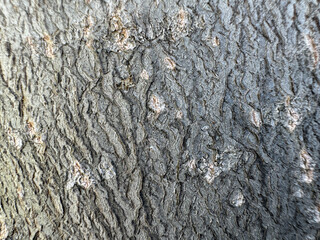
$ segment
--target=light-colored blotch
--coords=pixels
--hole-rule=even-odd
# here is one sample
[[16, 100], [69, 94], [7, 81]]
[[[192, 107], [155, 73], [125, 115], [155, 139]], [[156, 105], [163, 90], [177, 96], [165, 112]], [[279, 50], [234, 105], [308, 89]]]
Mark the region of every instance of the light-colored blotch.
[[302, 181], [308, 183], [308, 184], [312, 182], [313, 181], [314, 169], [314, 165], [313, 161], [311, 157], [305, 149], [301, 150], [299, 155], [300, 159], [300, 166], [302, 170]]
[[315, 206], [311, 206], [313, 207], [307, 208], [305, 212], [308, 217], [310, 222], [315, 223], [320, 223], [320, 214], [319, 207]]
[[212, 40], [212, 46], [215, 47], [219, 46], [220, 45], [220, 41], [218, 37], [214, 37]]
[[215, 169], [213, 165], [211, 165], [213, 164], [209, 165], [207, 172], [204, 178], [205, 178], [208, 183], [211, 184], [214, 180], [216, 176], [215, 173]]
[[141, 78], [145, 80], [148, 80], [149, 78], [148, 72], [144, 69], [143, 69], [140, 75]]
[[22, 201], [24, 197], [24, 190], [21, 184], [19, 184], [19, 186], [17, 188], [17, 193], [19, 201]]
[[310, 51], [312, 55], [314, 67], [316, 67], [319, 61], [319, 52], [318, 52], [316, 44], [313, 38], [309, 35], [305, 35], [304, 40], [305, 38], [305, 42]]
[[253, 109], [251, 112], [251, 122], [258, 128], [260, 128], [262, 124], [261, 116], [259, 112], [258, 112]]
[[187, 24], [188, 19], [187, 18], [187, 12], [182, 9], [180, 9], [178, 15], [177, 14], [178, 22], [178, 30], [182, 31], [186, 26]]
[[16, 148], [18, 150], [20, 150], [22, 147], [23, 143], [22, 139], [18, 133], [18, 132], [13, 131], [10, 127], [7, 131], [7, 136], [9, 144], [10, 144]]
[[297, 111], [297, 110], [291, 107], [288, 107], [287, 111], [287, 115], [288, 119], [287, 125], [290, 132], [293, 132], [298, 124], [299, 124], [300, 116]]
[[232, 195], [232, 196], [230, 200], [230, 202], [233, 206], [238, 207], [239, 207], [244, 204], [245, 200], [243, 195], [241, 191], [237, 191], [233, 194]]
[[194, 171], [196, 168], [196, 160], [195, 159], [191, 159], [187, 164], [188, 168], [190, 172]]
[[7, 238], [8, 236], [8, 232], [7, 227], [4, 220], [0, 219], [0, 240], [3, 240]]
[[99, 172], [103, 179], [108, 180], [113, 178], [117, 175], [116, 174], [115, 170], [110, 160], [106, 158], [103, 157], [100, 163], [99, 164], [98, 168]]
[[176, 64], [175, 63], [171, 58], [167, 57], [164, 59], [164, 62], [167, 68], [171, 70], [174, 70], [176, 68]]
[[115, 41], [118, 46], [119, 50], [124, 51], [131, 50], [135, 47], [135, 43], [134, 42], [130, 36], [130, 30], [124, 26], [124, 25], [119, 13], [117, 13], [113, 15], [110, 22], [110, 29], [113, 33], [112, 32]]
[[50, 36], [46, 34], [43, 39], [45, 40], [46, 44], [46, 55], [50, 58], [54, 58], [54, 45], [53, 41], [52, 41]]
[[91, 47], [93, 39], [91, 37], [92, 25], [93, 27], [94, 22], [93, 18], [89, 15], [88, 15], [85, 20], [86, 24], [85, 22], [86, 25], [83, 30], [84, 36], [87, 40], [86, 41], [86, 45], [87, 47]]
[[304, 192], [300, 189], [299, 189], [293, 193], [293, 196], [298, 198], [302, 198], [304, 196]]
[[176, 118], [178, 119], [182, 119], [183, 116], [183, 112], [180, 110], [176, 112]]
[[38, 153], [43, 154], [46, 148], [46, 145], [43, 140], [43, 136], [39, 130], [38, 129], [34, 120], [30, 118], [26, 121], [27, 131], [27, 132], [33, 142], [34, 143], [35, 143], [37, 150]]
[[155, 94], [154, 94], [150, 97], [149, 104], [149, 108], [157, 114], [158, 114], [165, 109], [165, 104], [163, 99], [159, 96]]
[[80, 186], [86, 189], [90, 188], [94, 182], [93, 178], [92, 178], [90, 173], [84, 171], [81, 165], [78, 161], [75, 161], [73, 164], [70, 176], [70, 178], [66, 186], [67, 190], [70, 190], [75, 184], [76, 183]]

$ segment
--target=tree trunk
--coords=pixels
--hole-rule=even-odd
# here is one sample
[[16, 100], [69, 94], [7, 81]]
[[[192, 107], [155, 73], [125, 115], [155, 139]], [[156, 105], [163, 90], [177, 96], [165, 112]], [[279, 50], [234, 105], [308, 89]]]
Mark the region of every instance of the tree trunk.
[[320, 150], [320, 80], [319, 69], [320, 21], [319, 0], [303, 1], [231, 1], [227, 0], [197, 1], [148, 0], [142, 1], [104, 0], [56, 1], [36, 1], [2, 0], [0, 4], [0, 186], [0, 239], [247, 239], [317, 239], [320, 220], [319, 168]]

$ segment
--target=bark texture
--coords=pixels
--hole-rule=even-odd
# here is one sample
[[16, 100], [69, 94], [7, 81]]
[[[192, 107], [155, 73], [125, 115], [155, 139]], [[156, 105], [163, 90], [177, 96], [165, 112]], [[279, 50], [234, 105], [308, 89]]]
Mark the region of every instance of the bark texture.
[[319, 105], [320, 83], [319, 67], [320, 27], [319, 1], [232, 0], [124, 0], [81, 0], [77, 1], [61, 0], [0, 0], [0, 239], [242, 239], [319, 239], [320, 208], [319, 179], [320, 137], [320, 110]]

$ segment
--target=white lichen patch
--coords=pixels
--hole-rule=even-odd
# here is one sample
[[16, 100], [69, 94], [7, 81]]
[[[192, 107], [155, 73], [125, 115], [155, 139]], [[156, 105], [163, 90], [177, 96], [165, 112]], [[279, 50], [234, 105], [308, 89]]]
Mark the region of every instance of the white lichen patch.
[[206, 44], [209, 46], [215, 48], [219, 46], [220, 45], [220, 41], [218, 37], [217, 36], [213, 37], [211, 36], [207, 36], [202, 39], [206, 42]]
[[316, 67], [319, 61], [319, 52], [318, 52], [316, 44], [313, 38], [309, 35], [305, 35], [304, 37], [305, 41], [306, 44], [309, 49], [310, 53], [311, 52], [313, 60], [314, 67]]
[[210, 185], [213, 182], [217, 175], [216, 174], [215, 167], [213, 165], [209, 165], [207, 172], [204, 178], [205, 178], [205, 179]]
[[27, 127], [27, 131], [31, 138], [32, 138], [36, 135], [37, 131], [36, 123], [31, 119], [29, 118], [26, 122]]
[[199, 16], [201, 17], [198, 17], [195, 23], [195, 26], [200, 29], [206, 28], [205, 27], [206, 23], [205, 22], [204, 16]]
[[164, 57], [164, 62], [167, 68], [171, 70], [174, 70], [176, 68], [176, 64], [175, 63], [171, 58], [167, 57], [165, 59]]
[[98, 168], [99, 172], [103, 179], [108, 180], [113, 178], [117, 175], [116, 174], [115, 170], [110, 160], [105, 159], [107, 158], [102, 158], [101, 162], [99, 164]]
[[27, 37], [26, 39], [29, 46], [30, 46], [31, 50], [35, 50], [35, 45], [33, 41], [32, 37]]
[[87, 47], [91, 47], [92, 43], [93, 40], [92, 40], [91, 36], [92, 28], [94, 24], [94, 18], [89, 15], [88, 15], [85, 20], [85, 26], [83, 30], [84, 37], [85, 37], [87, 41], [86, 40], [86, 45]]
[[73, 164], [69, 179], [69, 180], [66, 187], [68, 191], [69, 190], [76, 184], [86, 189], [90, 188], [93, 185], [94, 181], [92, 177], [91, 176], [90, 172], [85, 172], [83, 168], [79, 162], [77, 161], [76, 160]]
[[50, 36], [48, 35], [44, 35], [44, 38], [43, 38], [46, 43], [46, 55], [50, 58], [54, 58], [54, 44]]
[[44, 139], [42, 134], [41, 133], [38, 129], [36, 125], [35, 121], [30, 118], [26, 121], [27, 132], [27, 136], [28, 134], [32, 141], [35, 145], [39, 154], [43, 154], [46, 148], [46, 146], [43, 140]]
[[205, 161], [201, 164], [199, 164], [199, 172], [204, 172], [206, 173], [204, 177], [206, 181], [210, 184], [218, 177], [221, 173], [229, 171], [237, 164], [240, 159], [244, 155], [242, 151], [232, 146], [227, 146], [224, 151], [219, 154], [215, 155], [214, 159], [209, 162]]
[[320, 223], [320, 216], [319, 207], [313, 206], [306, 210], [306, 214], [308, 217], [310, 222], [316, 223]]
[[133, 39], [130, 34], [130, 29], [124, 25], [122, 18], [121, 18], [119, 13], [115, 13], [112, 17], [110, 21], [110, 28], [112, 32], [112, 36], [113, 40], [116, 44], [118, 49], [122, 51], [132, 50], [135, 46], [135, 43]]
[[183, 116], [183, 112], [180, 110], [176, 112], [176, 118], [178, 119], [182, 119]]
[[188, 14], [182, 7], [173, 18], [171, 18], [170, 24], [169, 28], [171, 32], [171, 40], [175, 41], [184, 36], [188, 33], [189, 26], [188, 28], [189, 23]]
[[140, 77], [145, 80], [148, 80], [149, 79], [149, 75], [147, 71], [146, 71], [144, 68], [140, 74]]
[[212, 37], [211, 43], [212, 41], [212, 46], [215, 47], [216, 47], [220, 45], [220, 41], [218, 37], [214, 37], [213, 39]]
[[302, 172], [301, 180], [309, 184], [310, 183], [313, 181], [314, 169], [314, 165], [313, 161], [311, 157], [305, 149], [304, 149], [302, 150], [301, 150], [299, 155], [300, 159], [300, 165]]
[[0, 240], [3, 240], [7, 238], [8, 236], [8, 232], [7, 227], [4, 220], [0, 219]]
[[287, 126], [290, 132], [293, 132], [298, 124], [300, 123], [300, 116], [297, 111], [297, 110], [291, 107], [288, 107], [287, 110], [287, 118], [288, 116]]
[[252, 108], [251, 115], [251, 122], [258, 128], [260, 128], [262, 124], [261, 115], [260, 113], [253, 109]]
[[156, 94], [153, 94], [150, 98], [149, 103], [149, 105], [148, 103], [150, 109], [157, 114], [158, 114], [164, 110], [165, 109], [165, 105], [164, 101], [161, 97]]
[[304, 192], [300, 189], [299, 189], [293, 193], [293, 196], [298, 198], [302, 198], [304, 196]]
[[300, 151], [300, 155], [299, 155], [301, 162], [300, 166], [304, 169], [306, 169], [310, 168], [310, 167], [312, 164], [312, 159], [311, 157], [305, 149], [303, 149]]
[[23, 200], [25, 192], [24, 194], [24, 190], [21, 184], [20, 183], [18, 187], [17, 188], [17, 192], [18, 198], [21, 202]]
[[177, 30], [180, 31], [182, 31], [186, 28], [188, 21], [187, 15], [188, 16], [187, 12], [182, 9], [180, 9], [177, 16], [177, 20], [178, 26]]
[[7, 131], [7, 137], [9, 144], [10, 144], [16, 148], [18, 150], [20, 150], [22, 148], [23, 144], [22, 138], [20, 136], [18, 132], [14, 131], [10, 128]]
[[191, 159], [187, 164], [188, 168], [190, 172], [194, 171], [196, 168], [196, 160], [195, 159]]
[[91, 29], [94, 23], [94, 22], [93, 18], [89, 15], [88, 15], [85, 20], [85, 25], [86, 25], [83, 30], [84, 34], [85, 37], [89, 37], [91, 33]]
[[231, 205], [236, 206], [234, 207], [239, 207], [243, 205], [245, 203], [245, 199], [242, 193], [242, 192], [237, 190], [237, 191], [234, 192], [231, 196], [230, 201]]

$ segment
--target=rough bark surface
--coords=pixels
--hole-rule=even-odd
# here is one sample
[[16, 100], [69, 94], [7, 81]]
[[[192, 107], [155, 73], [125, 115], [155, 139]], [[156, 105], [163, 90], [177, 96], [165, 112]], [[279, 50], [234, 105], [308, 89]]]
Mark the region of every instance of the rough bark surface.
[[315, 239], [319, 238], [320, 209], [319, 180], [320, 137], [320, 110], [319, 105], [320, 83], [319, 69], [320, 19], [319, 1], [289, 1], [167, 0], [120, 1], [112, 0], [61, 1], [37, 0], [28, 1], [0, 0], [0, 239]]

